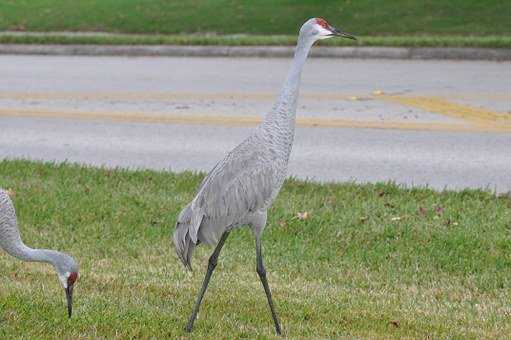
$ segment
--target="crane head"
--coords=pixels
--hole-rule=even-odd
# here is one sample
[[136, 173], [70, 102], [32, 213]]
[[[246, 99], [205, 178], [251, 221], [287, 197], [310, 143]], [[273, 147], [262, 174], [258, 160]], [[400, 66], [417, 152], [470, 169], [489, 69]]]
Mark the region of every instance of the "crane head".
[[[357, 40], [356, 37], [337, 28], [329, 24], [325, 19], [321, 18], [313, 18], [309, 20], [302, 26], [301, 33], [302, 34], [304, 30], [310, 33], [316, 40], [327, 39], [333, 37], [341, 37], [350, 39]], [[308, 28], [307, 30], [304, 28]]]
[[65, 288], [67, 304], [68, 313], [68, 317], [71, 318], [72, 314], [72, 305], [73, 291], [74, 285], [78, 277], [78, 273], [76, 272], [72, 272], [68, 274], [67, 283], [67, 287]]
[[72, 313], [73, 299], [73, 289], [76, 282], [78, 278], [78, 267], [75, 260], [72, 257], [62, 253], [58, 253], [58, 256], [54, 260], [54, 265], [58, 275], [60, 281], [65, 291], [67, 303], [68, 316], [71, 317]]

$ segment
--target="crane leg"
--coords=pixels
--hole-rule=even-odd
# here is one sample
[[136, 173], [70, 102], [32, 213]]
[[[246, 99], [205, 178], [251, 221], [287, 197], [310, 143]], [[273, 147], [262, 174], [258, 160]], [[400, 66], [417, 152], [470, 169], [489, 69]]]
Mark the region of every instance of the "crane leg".
[[186, 332], [191, 332], [193, 328], [193, 324], [196, 318], [203, 298], [208, 286], [210, 279], [215, 268], [217, 264], [217, 260], [221, 250], [230, 232], [231, 231], [226, 231], [221, 237], [215, 249], [209, 259], [207, 271], [200, 291], [186, 327]]
[[271, 293], [267, 279], [266, 275], [266, 271], [263, 263], [262, 250], [262, 243], [260, 237], [256, 237], [256, 254], [257, 268], [257, 272], [264, 288], [267, 298], [269, 307], [271, 311], [272, 317], [274, 322], [277, 335], [281, 335], [281, 329], [280, 325], [274, 306]]

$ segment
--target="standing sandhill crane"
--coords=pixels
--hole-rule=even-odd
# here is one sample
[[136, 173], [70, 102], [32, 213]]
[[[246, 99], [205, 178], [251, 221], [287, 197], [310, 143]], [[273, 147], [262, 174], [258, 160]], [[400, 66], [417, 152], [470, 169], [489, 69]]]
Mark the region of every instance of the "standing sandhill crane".
[[11, 200], [7, 192], [0, 188], [0, 248], [4, 249], [10, 255], [24, 261], [45, 262], [53, 265], [58, 275], [58, 277], [65, 290], [67, 300], [68, 316], [71, 317], [72, 313], [72, 306], [73, 288], [78, 276], [78, 267], [74, 259], [68, 255], [53, 250], [39, 249], [33, 249], [26, 246], [21, 239], [17, 224], [17, 220], [15, 210]]
[[312, 18], [303, 24], [300, 31], [293, 61], [279, 97], [272, 110], [265, 116], [263, 121], [249, 137], [231, 151], [223, 160], [218, 163], [202, 182], [194, 199], [183, 209], [178, 217], [173, 239], [177, 254], [187, 269], [191, 269], [191, 259], [194, 248], [200, 243], [217, 246], [209, 259], [205, 278], [186, 328], [187, 332], [191, 331], [220, 252], [231, 230], [240, 226], [249, 225], [254, 233], [256, 244], [257, 271], [265, 291], [277, 334], [281, 334], [281, 329], [272, 299], [263, 262], [261, 238], [267, 219], [267, 211], [280, 190], [286, 177], [287, 167], [294, 136], [295, 116], [302, 69], [312, 45], [318, 40], [336, 36], [355, 39], [352, 35], [343, 32], [333, 27], [322, 18]]

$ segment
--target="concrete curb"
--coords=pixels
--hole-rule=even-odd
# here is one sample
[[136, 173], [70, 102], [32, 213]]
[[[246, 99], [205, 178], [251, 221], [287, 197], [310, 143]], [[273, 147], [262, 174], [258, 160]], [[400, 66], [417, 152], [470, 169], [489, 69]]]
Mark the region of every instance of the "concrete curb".
[[[191, 57], [290, 57], [293, 53], [294, 48], [290, 46], [185, 46], [163, 45], [43, 45], [21, 44], [0, 44], [0, 54], [44, 55], [107, 56], [168, 56]], [[511, 61], [511, 49], [479, 48], [458, 48], [454, 47], [444, 48], [372, 47], [325, 47], [321, 46], [313, 49], [311, 53], [312, 57], [334, 58], [385, 59], [413, 59], [476, 60]]]

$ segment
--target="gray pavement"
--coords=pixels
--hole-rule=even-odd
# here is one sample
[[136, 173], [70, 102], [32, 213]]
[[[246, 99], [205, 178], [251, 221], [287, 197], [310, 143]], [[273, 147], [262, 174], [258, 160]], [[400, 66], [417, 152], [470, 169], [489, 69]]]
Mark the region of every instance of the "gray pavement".
[[[168, 58], [0, 56], [0, 158], [22, 158], [80, 162], [88, 164], [136, 168], [209, 170], [225, 153], [249, 134], [258, 117], [270, 109], [290, 61], [283, 59], [231, 58]], [[511, 191], [511, 94], [509, 90], [511, 63], [478, 62], [311, 59], [304, 71], [295, 144], [290, 165], [290, 175], [322, 181], [346, 181], [369, 182], [392, 180], [407, 185], [427, 185], [437, 189], [487, 188], [500, 192]]]

